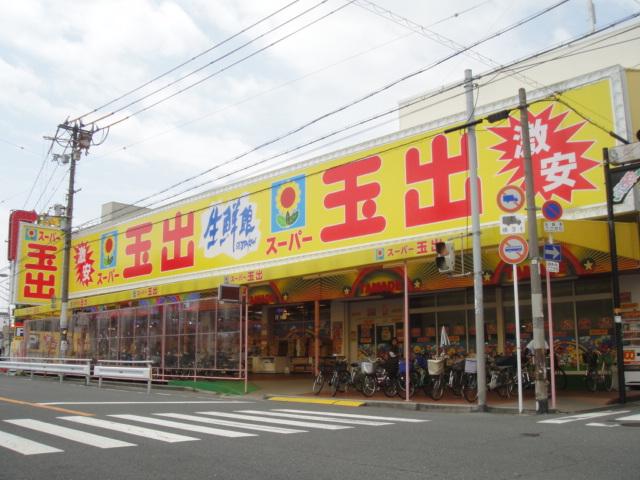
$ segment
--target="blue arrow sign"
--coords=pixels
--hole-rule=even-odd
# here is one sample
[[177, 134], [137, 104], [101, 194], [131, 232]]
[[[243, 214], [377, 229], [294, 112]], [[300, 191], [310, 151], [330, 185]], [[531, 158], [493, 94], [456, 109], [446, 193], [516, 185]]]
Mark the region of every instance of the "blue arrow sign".
[[544, 244], [544, 259], [547, 261], [552, 261], [559, 262], [562, 260], [561, 251], [561, 246], [558, 244]]

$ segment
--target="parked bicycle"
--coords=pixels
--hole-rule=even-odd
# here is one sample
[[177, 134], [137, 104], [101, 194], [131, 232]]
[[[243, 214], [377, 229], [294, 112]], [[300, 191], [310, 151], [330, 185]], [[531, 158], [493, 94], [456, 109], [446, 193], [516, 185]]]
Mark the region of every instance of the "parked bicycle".
[[611, 362], [608, 355], [603, 355], [597, 350], [596, 350], [583, 353], [583, 359], [587, 367], [587, 370], [585, 376], [585, 383], [588, 390], [595, 392], [600, 386], [606, 391], [611, 391], [613, 387], [613, 378], [611, 366]]

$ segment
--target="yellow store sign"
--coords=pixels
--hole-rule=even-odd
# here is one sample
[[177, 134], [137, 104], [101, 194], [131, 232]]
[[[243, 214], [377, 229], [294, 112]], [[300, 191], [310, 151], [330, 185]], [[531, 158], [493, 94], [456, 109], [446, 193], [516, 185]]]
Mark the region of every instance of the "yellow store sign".
[[[247, 282], [261, 281], [263, 268], [281, 264], [301, 262], [318, 255], [329, 255], [370, 248], [370, 263], [387, 260], [391, 250], [377, 247], [392, 242], [447, 235], [448, 231], [464, 228], [469, 223], [470, 207], [469, 161], [467, 157], [467, 136], [459, 132], [444, 135], [440, 130], [421, 133], [321, 163], [311, 163], [276, 177], [269, 177], [200, 199], [181, 202], [153, 213], [106, 227], [98, 227], [74, 238], [71, 256], [71, 291], [74, 296], [156, 285], [200, 275], [248, 272], [243, 278]], [[555, 198], [568, 213], [605, 203], [602, 170], [599, 166], [602, 149], [614, 143], [607, 133], [587, 122], [564, 104], [551, 101], [543, 101], [531, 105], [529, 123], [537, 204]], [[506, 185], [524, 186], [524, 169], [519, 116], [516, 109], [508, 119], [477, 131], [481, 201], [481, 223], [495, 225], [501, 213], [496, 206], [497, 193]], [[569, 91], [564, 97], [598, 112], [601, 124], [612, 126], [613, 118], [609, 80], [603, 80]], [[433, 254], [434, 242], [416, 241], [406, 246], [412, 251], [398, 252], [402, 257]]]

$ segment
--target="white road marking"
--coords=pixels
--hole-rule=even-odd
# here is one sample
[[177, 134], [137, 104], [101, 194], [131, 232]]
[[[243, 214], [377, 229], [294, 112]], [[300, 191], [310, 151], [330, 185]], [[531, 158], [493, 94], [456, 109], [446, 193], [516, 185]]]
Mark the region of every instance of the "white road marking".
[[265, 418], [260, 416], [236, 414], [237, 413], [215, 412], [210, 411], [208, 412], [195, 412], [199, 414], [214, 416], [226, 418], [230, 418], [267, 423], [272, 423], [276, 424], [294, 426], [306, 428], [313, 428], [329, 430], [338, 430], [352, 428], [352, 427], [347, 426], [324, 424], [274, 418]]
[[373, 426], [391, 425], [393, 423], [387, 422], [378, 422], [366, 420], [346, 419], [343, 418], [327, 417], [320, 418], [309, 415], [287, 413], [269, 412], [254, 410], [240, 410], [239, 413], [254, 414], [276, 417], [281, 417], [304, 420], [320, 420], [335, 423], [356, 425]]
[[90, 426], [112, 430], [138, 436], [144, 437], [169, 443], [173, 443], [199, 440], [198, 438], [175, 434], [133, 425], [119, 423], [92, 417], [76, 416], [70, 416], [66, 417], [57, 417], [64, 420]]
[[223, 400], [210, 400], [208, 401], [115, 401], [111, 402], [107, 401], [99, 402], [57, 402], [37, 403], [37, 405], [126, 405], [149, 404], [241, 404], [256, 403], [252, 401], [235, 401], [231, 400], [227, 401]]
[[274, 411], [306, 414], [324, 416], [340, 417], [362, 419], [387, 421], [396, 422], [419, 423], [432, 421], [427, 419], [414, 419], [398, 417], [377, 416], [353, 414], [342, 413], [338, 413], [327, 411], [314, 411], [297, 409], [274, 409]]
[[10, 433], [0, 431], [0, 446], [19, 453], [23, 455], [34, 455], [39, 454], [63, 452], [62, 450], [40, 443], [14, 435]]
[[[640, 414], [636, 414], [632, 415], [623, 417], [616, 418], [617, 421], [640, 421]], [[621, 413], [627, 413], [625, 412], [618, 412]]]
[[137, 446], [134, 444], [77, 430], [31, 419], [13, 419], [11, 420], [5, 420], [5, 422], [44, 433], [60, 437], [69, 440], [103, 449], [118, 448], [122, 447]]
[[203, 423], [240, 428], [251, 430], [285, 434], [300, 433], [307, 432], [304, 430], [289, 429], [264, 425], [257, 425], [231, 421], [214, 418], [207, 418], [199, 416], [174, 413], [156, 413], [155, 415]]
[[196, 432], [232, 438], [257, 436], [254, 434], [213, 428], [200, 425], [195, 425], [165, 420], [151, 417], [147, 417], [135, 415], [121, 414], [108, 416], [112, 417], [163, 426], [176, 429]]
[[586, 426], [599, 427], [608, 427], [606, 428], [618, 427], [621, 425], [617, 424], [607, 424], [594, 422], [592, 423], [587, 423]]
[[537, 422], [537, 423], [560, 424], [568, 423], [583, 420], [588, 420], [594, 418], [609, 416], [623, 413], [627, 413], [629, 411], [613, 411], [609, 410], [607, 411], [597, 412], [593, 412], [580, 414], [564, 417], [554, 419], [550, 419]]

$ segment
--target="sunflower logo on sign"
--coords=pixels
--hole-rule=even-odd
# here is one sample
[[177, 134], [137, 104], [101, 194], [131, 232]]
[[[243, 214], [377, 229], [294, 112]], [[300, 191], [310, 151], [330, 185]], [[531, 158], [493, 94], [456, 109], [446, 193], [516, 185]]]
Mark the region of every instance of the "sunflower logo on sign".
[[299, 176], [277, 182], [272, 185], [272, 209], [271, 222], [272, 232], [276, 232], [304, 226], [306, 222], [305, 215], [305, 176]]
[[106, 269], [116, 267], [117, 257], [117, 231], [113, 231], [108, 233], [102, 234], [101, 238], [100, 261], [100, 269]]

